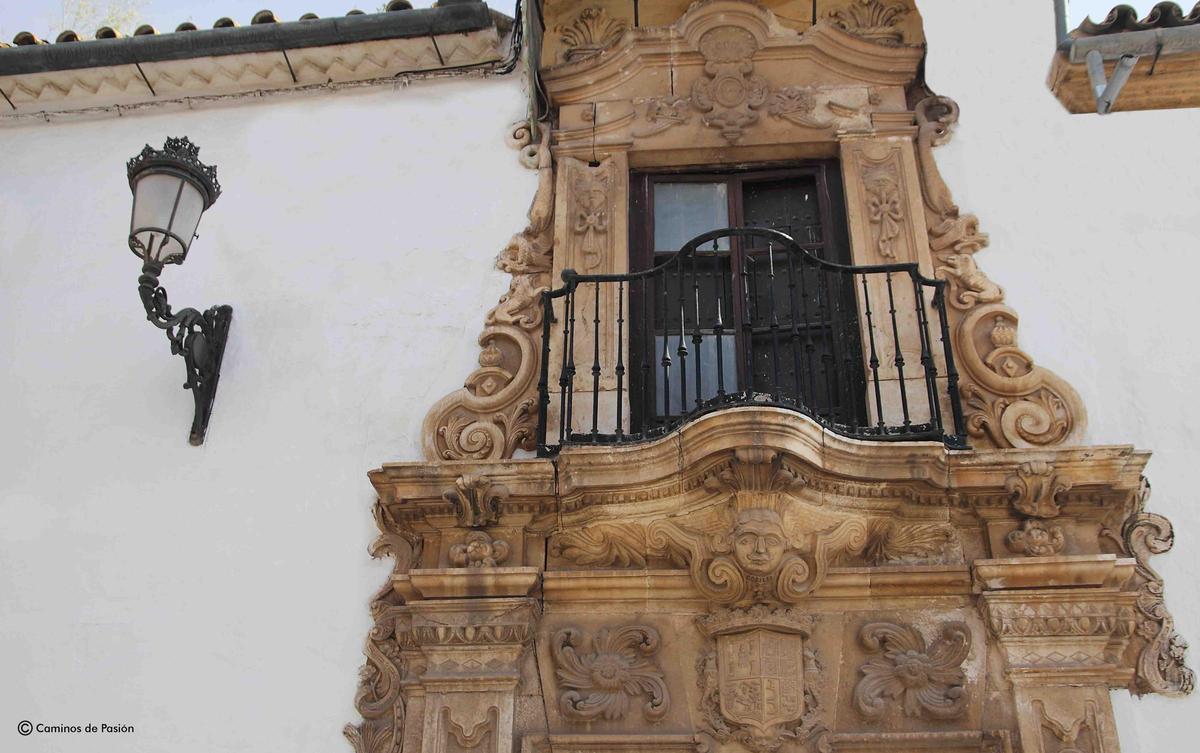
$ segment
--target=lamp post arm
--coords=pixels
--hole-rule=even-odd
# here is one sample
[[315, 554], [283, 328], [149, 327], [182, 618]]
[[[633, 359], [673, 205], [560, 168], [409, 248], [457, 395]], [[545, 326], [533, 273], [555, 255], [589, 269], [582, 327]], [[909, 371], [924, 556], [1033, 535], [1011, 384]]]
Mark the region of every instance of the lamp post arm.
[[220, 373], [220, 369], [232, 315], [231, 306], [215, 306], [201, 312], [193, 308], [185, 308], [173, 313], [165, 289], [158, 282], [164, 265], [154, 262], [146, 262], [138, 279], [138, 290], [149, 321], [158, 328], [164, 330], [171, 345], [171, 354], [183, 356], [187, 375], [184, 388], [192, 391], [196, 408], [190, 439], [191, 444], [198, 445], [203, 443]]

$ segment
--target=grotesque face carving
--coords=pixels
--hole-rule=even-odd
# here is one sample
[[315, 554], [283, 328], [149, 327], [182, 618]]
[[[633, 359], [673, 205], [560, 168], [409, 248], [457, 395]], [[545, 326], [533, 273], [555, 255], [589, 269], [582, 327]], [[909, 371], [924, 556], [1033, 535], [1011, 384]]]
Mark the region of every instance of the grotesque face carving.
[[743, 511], [738, 516], [733, 538], [735, 559], [745, 572], [755, 575], [767, 575], [775, 571], [780, 565], [786, 545], [781, 519], [777, 513], [769, 509], [756, 508]]

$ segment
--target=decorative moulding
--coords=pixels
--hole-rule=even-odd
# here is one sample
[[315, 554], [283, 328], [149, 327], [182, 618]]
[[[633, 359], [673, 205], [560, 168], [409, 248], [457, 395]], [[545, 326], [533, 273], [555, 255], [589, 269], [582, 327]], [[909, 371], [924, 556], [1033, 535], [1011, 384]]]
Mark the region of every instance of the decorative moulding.
[[0, 76], [0, 90], [10, 102], [2, 103], [7, 111], [0, 111], [0, 123], [20, 121], [30, 116], [45, 117], [104, 112], [113, 108], [127, 109], [241, 95], [313, 90], [331, 86], [369, 83], [393, 83], [396, 76], [433, 72], [445, 68], [487, 64], [502, 59], [501, 39], [495, 27], [463, 34], [358, 42], [340, 45], [291, 49], [285, 54], [275, 51], [141, 63], [140, 67], [133, 64]]

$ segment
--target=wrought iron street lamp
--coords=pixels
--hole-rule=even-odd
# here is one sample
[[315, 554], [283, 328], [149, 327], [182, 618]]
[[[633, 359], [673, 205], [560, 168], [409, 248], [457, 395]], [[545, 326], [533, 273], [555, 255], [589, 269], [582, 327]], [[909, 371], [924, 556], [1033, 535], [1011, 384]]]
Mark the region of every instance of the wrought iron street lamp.
[[199, 148], [184, 138], [167, 138], [162, 150], [147, 146], [126, 165], [133, 198], [131, 224], [128, 242], [130, 249], [143, 259], [142, 273], [138, 279], [138, 289], [149, 321], [166, 332], [173, 354], [183, 356], [187, 378], [183, 388], [193, 391], [195, 413], [190, 435], [190, 444], [199, 445], [203, 443], [216, 392], [232, 311], [230, 305], [215, 306], [203, 312], [189, 307], [172, 313], [165, 289], [159, 285], [159, 277], [165, 264], [182, 264], [194, 239], [201, 216], [221, 194], [215, 166], [206, 166], [197, 159]]

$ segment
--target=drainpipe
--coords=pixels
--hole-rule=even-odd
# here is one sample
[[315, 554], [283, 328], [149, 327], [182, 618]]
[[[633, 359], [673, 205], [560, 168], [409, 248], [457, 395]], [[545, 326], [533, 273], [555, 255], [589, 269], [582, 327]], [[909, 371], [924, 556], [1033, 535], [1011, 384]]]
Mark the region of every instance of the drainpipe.
[[1060, 46], [1064, 44], [1067, 40], [1068, 30], [1068, 8], [1069, 0], [1054, 0], [1055, 23], [1056, 37], [1056, 44]]

